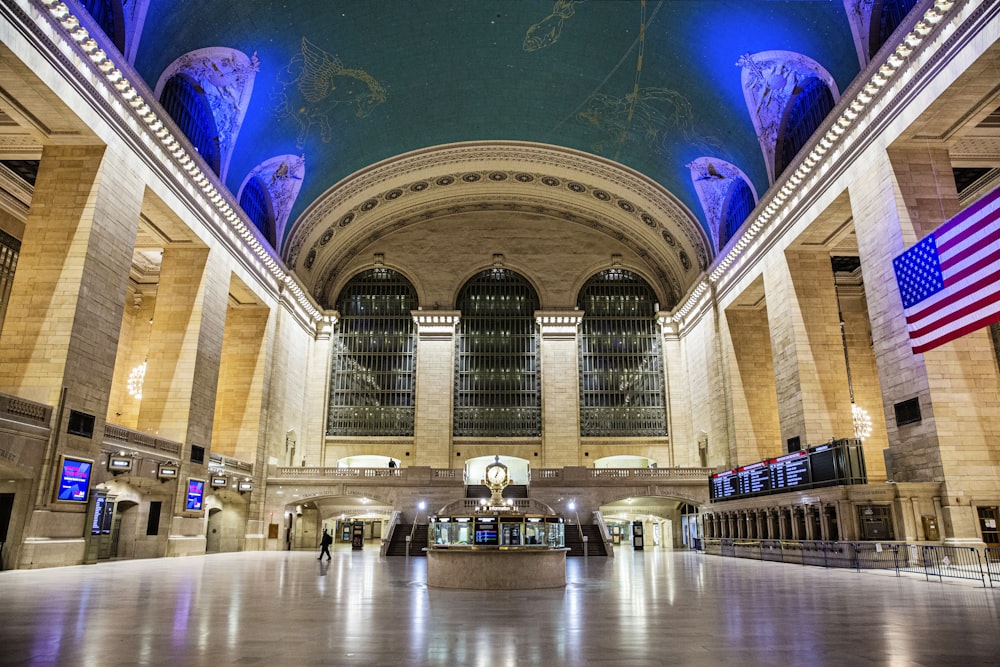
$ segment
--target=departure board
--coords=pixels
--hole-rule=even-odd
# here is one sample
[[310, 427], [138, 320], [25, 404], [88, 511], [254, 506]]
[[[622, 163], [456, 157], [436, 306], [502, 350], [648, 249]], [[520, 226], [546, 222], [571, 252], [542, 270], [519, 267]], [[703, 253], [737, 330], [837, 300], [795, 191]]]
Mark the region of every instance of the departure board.
[[798, 451], [767, 461], [771, 472], [772, 488], [776, 490], [800, 486], [811, 482], [809, 463], [809, 451]]
[[713, 502], [839, 484], [863, 484], [867, 482], [860, 439], [843, 439], [750, 464], [711, 475], [709, 481], [710, 498]]

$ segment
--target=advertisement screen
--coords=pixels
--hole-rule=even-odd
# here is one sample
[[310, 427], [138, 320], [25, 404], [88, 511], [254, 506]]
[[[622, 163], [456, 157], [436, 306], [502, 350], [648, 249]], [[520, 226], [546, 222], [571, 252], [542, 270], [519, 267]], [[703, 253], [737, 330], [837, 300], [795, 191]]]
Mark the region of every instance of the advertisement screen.
[[203, 499], [205, 482], [201, 480], [188, 479], [187, 492], [185, 510], [203, 510]]
[[93, 462], [69, 457], [64, 457], [61, 462], [59, 476], [57, 499], [61, 501], [82, 502], [88, 502], [89, 485]]

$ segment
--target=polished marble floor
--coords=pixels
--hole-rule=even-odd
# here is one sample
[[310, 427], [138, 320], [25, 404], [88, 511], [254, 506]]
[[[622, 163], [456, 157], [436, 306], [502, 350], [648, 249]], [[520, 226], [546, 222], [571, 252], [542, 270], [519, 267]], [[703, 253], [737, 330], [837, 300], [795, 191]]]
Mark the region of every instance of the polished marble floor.
[[338, 545], [331, 561], [318, 562], [312, 552], [271, 552], [120, 562], [42, 570], [0, 572], [0, 665], [268, 665], [447, 665], [451, 666], [670, 665], [883, 665], [1000, 665], [1000, 590], [969, 585], [709, 556], [688, 552], [622, 550], [616, 559], [569, 559], [565, 589], [500, 592], [462, 591], [427, 588], [425, 558], [380, 559], [374, 546], [357, 553]]

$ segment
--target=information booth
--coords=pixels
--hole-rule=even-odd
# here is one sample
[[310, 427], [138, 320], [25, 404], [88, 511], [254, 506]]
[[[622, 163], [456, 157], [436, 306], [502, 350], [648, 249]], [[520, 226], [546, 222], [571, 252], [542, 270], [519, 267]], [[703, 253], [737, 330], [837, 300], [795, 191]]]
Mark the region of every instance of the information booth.
[[508, 516], [493, 515], [489, 516], [432, 516], [429, 521], [429, 548], [469, 547], [528, 548], [534, 547], [551, 548], [565, 548], [565, 525], [562, 517], [553, 516], [512, 515]]
[[465, 515], [444, 513], [429, 517], [427, 584], [433, 587], [486, 590], [548, 588], [566, 586], [565, 563], [566, 556], [564, 519], [559, 515], [529, 514], [492, 508], [487, 512], [477, 512]]

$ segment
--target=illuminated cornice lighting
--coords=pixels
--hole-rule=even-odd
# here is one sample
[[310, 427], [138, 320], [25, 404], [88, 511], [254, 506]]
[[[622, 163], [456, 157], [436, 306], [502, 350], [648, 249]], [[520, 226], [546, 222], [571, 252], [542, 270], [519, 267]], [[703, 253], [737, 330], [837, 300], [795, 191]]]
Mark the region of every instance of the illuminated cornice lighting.
[[[181, 169], [181, 175], [187, 177], [219, 216], [229, 224], [229, 231], [236, 231], [235, 239], [242, 239], [242, 246], [257, 267], [272, 277], [277, 285], [287, 287], [303, 310], [317, 323], [322, 317], [322, 313], [310, 303], [304, 292], [265, 249], [238, 215], [214, 186], [209, 178], [183, 146], [172, 136], [156, 112], [110, 59], [98, 43], [71, 13], [69, 7], [59, 0], [39, 0], [79, 49], [94, 65], [110, 86], [146, 126], [147, 131], [155, 138], [154, 145], [158, 142], [165, 151], [174, 158]], [[210, 211], [206, 211], [212, 220], [219, 221]]]

